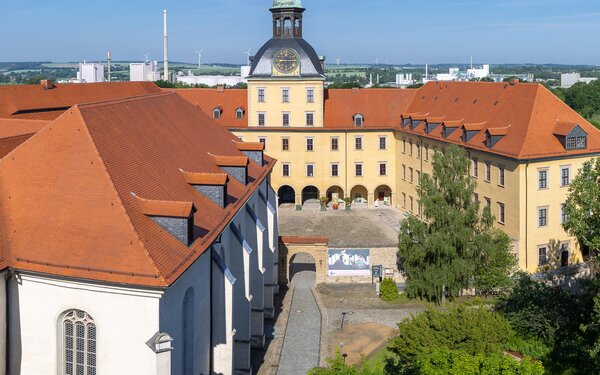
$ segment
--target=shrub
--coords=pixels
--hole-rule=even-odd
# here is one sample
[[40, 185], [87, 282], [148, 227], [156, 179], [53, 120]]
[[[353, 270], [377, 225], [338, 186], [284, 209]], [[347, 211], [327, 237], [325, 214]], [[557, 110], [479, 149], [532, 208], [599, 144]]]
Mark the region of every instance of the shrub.
[[529, 357], [536, 359], [544, 359], [550, 353], [552, 348], [547, 343], [540, 339], [535, 337], [528, 338], [524, 338], [520, 336], [515, 336], [509, 340], [505, 348], [509, 351], [516, 352]]
[[485, 355], [501, 353], [506, 344], [513, 335], [513, 332], [508, 321], [498, 314], [482, 307], [465, 308], [463, 305], [444, 311], [429, 309], [411, 318], [405, 320], [398, 325], [400, 333], [389, 341], [388, 350], [395, 356], [396, 360], [389, 360], [385, 367], [388, 374], [399, 373], [401, 368], [415, 368], [417, 358], [427, 354], [436, 349], [458, 350], [471, 355]]
[[381, 294], [381, 299], [387, 302], [396, 301], [399, 297], [398, 289], [394, 280], [390, 278], [384, 278], [381, 284], [380, 292]]

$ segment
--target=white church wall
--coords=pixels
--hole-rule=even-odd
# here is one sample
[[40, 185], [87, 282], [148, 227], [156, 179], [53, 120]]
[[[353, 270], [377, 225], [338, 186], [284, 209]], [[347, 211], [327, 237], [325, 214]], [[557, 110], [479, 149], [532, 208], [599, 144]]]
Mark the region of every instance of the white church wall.
[[273, 252], [274, 265], [272, 277], [273, 293], [276, 294], [279, 292], [278, 281], [278, 270], [279, 266], [278, 262], [279, 256], [279, 248], [278, 250], [279, 243], [278, 220], [278, 208], [279, 206], [277, 194], [270, 184], [267, 186], [268, 192], [267, 198], [269, 203], [269, 229], [270, 235], [269, 242]]
[[93, 318], [97, 328], [97, 375], [128, 374], [156, 374], [156, 354], [145, 344], [159, 329], [159, 299], [162, 293], [158, 291], [125, 288], [45, 277], [31, 274], [20, 273], [9, 280], [8, 288], [9, 300], [9, 352], [10, 374], [33, 375], [57, 373], [57, 369], [62, 367], [62, 339], [58, 338], [62, 323], [58, 320], [67, 311], [73, 309], [83, 310]]
[[221, 242], [213, 246], [212, 281], [212, 328], [213, 374], [224, 375], [233, 373], [234, 356], [233, 349], [233, 342], [235, 332], [233, 326], [233, 288], [236, 281], [228, 267], [223, 249], [228, 247], [230, 239], [230, 230], [225, 230], [221, 237]]
[[193, 324], [193, 374], [209, 374], [210, 362], [210, 296], [210, 266], [211, 252], [207, 251], [171, 286], [166, 290], [160, 302], [160, 330], [170, 335], [173, 339], [172, 345], [174, 349], [171, 353], [171, 375], [188, 375], [183, 373], [184, 334], [183, 329], [183, 302], [186, 294], [191, 287], [193, 291], [194, 311]]
[[[246, 240], [250, 245], [253, 250], [250, 256], [249, 276], [250, 286], [250, 294], [252, 295], [251, 308], [251, 335], [252, 347], [257, 348], [264, 347], [264, 281], [262, 263], [263, 263], [262, 238], [263, 233], [258, 227], [251, 214], [246, 210], [243, 217], [243, 226], [242, 231]], [[253, 196], [248, 200], [247, 204], [251, 211], [256, 214], [254, 209], [256, 201], [258, 197], [258, 192], [255, 192]]]
[[6, 272], [0, 272], [0, 375], [6, 375], [6, 355], [7, 325], [6, 286]]

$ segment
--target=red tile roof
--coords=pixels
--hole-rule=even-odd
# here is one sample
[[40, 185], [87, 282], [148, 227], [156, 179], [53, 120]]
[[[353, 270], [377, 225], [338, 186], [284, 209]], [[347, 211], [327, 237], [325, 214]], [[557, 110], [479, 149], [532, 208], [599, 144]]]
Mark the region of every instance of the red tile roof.
[[163, 201], [157, 200], [150, 200], [144, 199], [132, 193], [133, 196], [136, 197], [142, 213], [149, 216], [173, 217], [180, 218], [189, 218], [194, 213], [195, 209], [194, 204], [191, 202]]
[[260, 142], [236, 142], [238, 141], [234, 142], [236, 147], [239, 149], [237, 150], [246, 151], [263, 151], [264, 149], [264, 144]]
[[221, 173], [196, 173], [188, 172], [181, 170], [187, 183], [194, 185], [225, 185], [229, 179], [227, 174]]
[[[125, 284], [164, 287], [172, 284], [213, 242], [272, 169], [275, 161], [265, 156], [265, 168], [253, 163], [247, 167], [252, 182], [245, 186], [232, 178], [228, 184], [228, 193], [235, 201], [223, 209], [192, 187], [180, 170], [217, 174], [225, 174], [209, 154], [216, 154], [236, 159], [245, 157], [233, 144], [237, 137], [220, 127], [178, 95], [167, 93], [79, 106], [70, 109], [0, 161], [0, 204], [3, 208], [0, 212], [0, 266], [63, 276]], [[188, 248], [149, 218], [146, 213], [186, 214], [191, 204], [198, 210], [194, 215], [194, 242]], [[156, 210], [153, 202], [150, 208], [136, 197], [149, 201], [171, 202]]]
[[4, 119], [0, 118], [0, 158], [5, 156], [32, 136], [48, 124], [48, 121], [13, 119]]
[[[467, 82], [430, 82], [418, 90], [396, 89], [329, 89], [325, 91], [324, 116], [324, 128], [311, 128], [307, 131], [326, 131], [332, 129], [355, 129], [353, 116], [358, 113], [364, 116], [363, 128], [393, 129], [464, 146], [516, 159], [526, 159], [596, 153], [600, 152], [600, 131], [542, 86], [538, 84]], [[222, 92], [212, 89], [184, 89], [176, 91], [192, 103], [197, 103], [207, 115], [212, 116], [212, 109], [219, 104], [223, 109], [223, 116], [218, 122], [232, 129], [247, 127], [247, 119], [241, 120], [235, 119], [235, 108], [247, 105], [246, 90], [226, 90]], [[464, 127], [479, 132], [466, 143], [462, 141], [460, 132], [454, 132], [447, 138], [442, 138], [442, 126], [426, 134], [424, 125], [413, 129], [400, 127], [401, 117], [443, 124], [447, 129]], [[567, 151], [556, 136], [572, 130], [571, 124], [578, 124], [589, 135], [588, 149]], [[489, 148], [484, 145], [486, 131], [493, 135], [503, 135], [502, 139]]]
[[216, 165], [223, 167], [229, 166], [230, 167], [244, 167], [248, 166], [249, 162], [249, 158], [245, 156], [235, 156], [213, 155], [211, 154]]
[[44, 89], [43, 85], [22, 85], [0, 86], [0, 118], [13, 118], [47, 120], [54, 120], [75, 104], [82, 104], [160, 92], [160, 88], [151, 82], [115, 82], [113, 83], [69, 84], [56, 84], [52, 89]]

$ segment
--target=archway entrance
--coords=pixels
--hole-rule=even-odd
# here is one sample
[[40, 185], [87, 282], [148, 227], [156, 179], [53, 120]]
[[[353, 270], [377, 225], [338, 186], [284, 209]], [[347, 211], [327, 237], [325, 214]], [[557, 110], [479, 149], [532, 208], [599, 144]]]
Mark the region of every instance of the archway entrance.
[[285, 204], [289, 203], [294, 204], [295, 202], [295, 191], [292, 187], [287, 185], [282, 185], [278, 190], [279, 204]]
[[[304, 272], [312, 273], [316, 278], [311, 282], [322, 283], [326, 282], [327, 264], [328, 239], [319, 237], [280, 237], [279, 256], [279, 266], [278, 268], [280, 284], [287, 284], [291, 283], [294, 277]], [[303, 279], [310, 276], [306, 275]]]
[[307, 201], [310, 201], [310, 203], [317, 203], [318, 205], [319, 195], [319, 191], [317, 187], [313, 186], [306, 186], [302, 191], [302, 202], [303, 206]]
[[343, 200], [344, 196], [344, 192], [342, 188], [338, 186], [332, 186], [327, 190], [326, 195], [328, 202], [332, 202], [333, 198], [337, 196], [338, 200]]
[[386, 185], [381, 185], [375, 189], [375, 195], [374, 197], [375, 201], [378, 201], [379, 206], [384, 205], [391, 206], [392, 204], [392, 191], [390, 187]]
[[291, 257], [289, 267], [289, 275], [290, 283], [295, 287], [313, 287], [316, 283], [316, 262], [314, 257], [307, 253], [302, 252], [296, 254]]
[[367, 189], [363, 186], [361, 185], [357, 185], [351, 189], [351, 197], [353, 201], [353, 204], [366, 204], [368, 200], [368, 193]]

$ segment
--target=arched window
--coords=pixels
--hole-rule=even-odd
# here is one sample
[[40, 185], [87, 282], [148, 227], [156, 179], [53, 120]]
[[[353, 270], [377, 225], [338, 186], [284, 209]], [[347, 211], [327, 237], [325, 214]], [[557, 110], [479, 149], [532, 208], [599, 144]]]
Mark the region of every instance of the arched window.
[[291, 36], [292, 24], [292, 20], [289, 18], [285, 18], [284, 21], [284, 35], [287, 36]]
[[236, 118], [239, 119], [243, 119], [244, 115], [244, 109], [240, 107], [236, 110]]
[[193, 371], [194, 351], [194, 328], [195, 330], [194, 321], [194, 292], [192, 288], [189, 288], [186, 293], [183, 301], [182, 310], [182, 324], [183, 346], [183, 370], [182, 375], [194, 375]]
[[362, 127], [364, 122], [364, 118], [363, 115], [359, 114], [356, 114], [354, 117], [354, 125], [357, 127]]
[[62, 337], [63, 349], [61, 354], [63, 355], [63, 367], [62, 371], [64, 375], [96, 375], [97, 371], [96, 354], [97, 330], [94, 321], [90, 315], [83, 311], [79, 310], [70, 310], [63, 315], [62, 322]]

